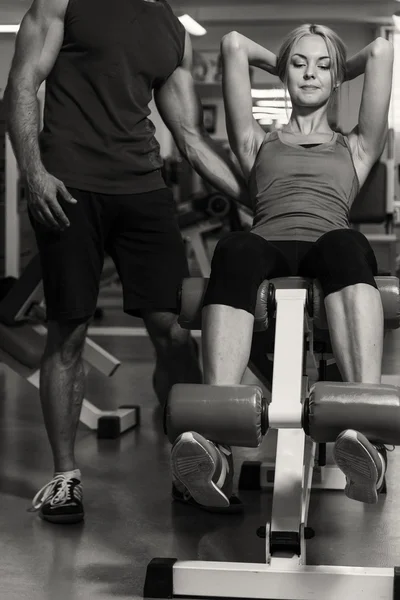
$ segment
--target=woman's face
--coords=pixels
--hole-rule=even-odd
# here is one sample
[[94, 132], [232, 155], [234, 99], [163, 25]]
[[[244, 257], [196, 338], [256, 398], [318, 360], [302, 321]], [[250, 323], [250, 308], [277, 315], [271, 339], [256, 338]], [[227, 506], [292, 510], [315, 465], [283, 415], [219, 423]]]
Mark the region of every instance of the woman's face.
[[303, 37], [295, 44], [291, 58], [288, 66], [288, 78], [287, 82], [289, 94], [294, 105], [305, 107], [316, 107], [324, 105], [330, 98], [332, 91], [331, 63], [325, 41], [320, 35], [308, 35]]

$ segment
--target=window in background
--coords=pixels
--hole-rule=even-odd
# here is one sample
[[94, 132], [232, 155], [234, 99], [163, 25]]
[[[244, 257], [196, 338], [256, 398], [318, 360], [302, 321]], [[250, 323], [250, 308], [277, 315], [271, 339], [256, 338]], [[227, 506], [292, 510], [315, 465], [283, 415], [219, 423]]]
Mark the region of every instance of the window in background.
[[393, 79], [391, 103], [389, 114], [389, 128], [393, 128], [398, 135], [400, 132], [400, 75], [399, 71], [400, 65], [400, 33], [396, 30], [391, 30], [387, 29], [385, 33], [384, 37], [392, 41], [394, 48], [394, 58]]

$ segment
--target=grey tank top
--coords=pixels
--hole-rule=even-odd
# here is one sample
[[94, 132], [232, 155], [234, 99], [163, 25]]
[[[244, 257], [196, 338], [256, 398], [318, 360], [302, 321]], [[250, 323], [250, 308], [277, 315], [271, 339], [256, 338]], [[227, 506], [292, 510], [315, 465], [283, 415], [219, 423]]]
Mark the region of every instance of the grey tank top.
[[268, 134], [260, 148], [249, 178], [250, 194], [253, 200], [255, 214], [251, 231], [268, 240], [282, 240], [315, 241], [323, 234], [334, 229], [349, 228], [349, 212], [352, 204], [359, 191], [359, 183], [353, 162], [347, 137], [335, 132], [332, 140], [312, 147], [305, 147], [282, 141], [279, 130]]

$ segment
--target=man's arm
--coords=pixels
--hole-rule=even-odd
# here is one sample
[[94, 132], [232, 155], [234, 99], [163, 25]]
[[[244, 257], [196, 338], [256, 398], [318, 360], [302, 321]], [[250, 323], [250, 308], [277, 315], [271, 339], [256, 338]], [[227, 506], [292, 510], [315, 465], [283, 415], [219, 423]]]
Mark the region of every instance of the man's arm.
[[35, 219], [45, 225], [55, 229], [63, 229], [70, 224], [58, 201], [60, 195], [67, 202], [76, 203], [63, 183], [47, 172], [42, 162], [39, 147], [39, 134], [40, 118], [37, 94], [40, 86], [52, 69], [59, 53], [63, 41], [65, 13], [69, 0], [34, 0], [29, 10], [23, 18], [16, 42], [16, 47], [5, 93], [6, 117], [7, 128], [21, 174], [26, 180], [29, 192], [28, 197], [29, 207]]
[[224, 156], [223, 152], [207, 133], [203, 125], [203, 112], [201, 103], [195, 87], [191, 73], [192, 63], [192, 48], [189, 36], [186, 32], [185, 51], [182, 63], [161, 87], [155, 90], [154, 98], [161, 117], [171, 132], [179, 150], [193, 168], [208, 182], [217, 189], [243, 204], [250, 205], [243, 177], [238, 168]]
[[16, 41], [16, 46], [7, 85], [4, 95], [6, 107], [8, 131], [21, 173], [29, 179], [30, 175], [44, 170], [40, 155], [38, 137], [40, 120], [37, 93], [40, 86], [51, 70], [58, 55], [63, 40], [64, 22], [64, 16], [68, 0], [34, 0], [33, 4], [24, 17]]

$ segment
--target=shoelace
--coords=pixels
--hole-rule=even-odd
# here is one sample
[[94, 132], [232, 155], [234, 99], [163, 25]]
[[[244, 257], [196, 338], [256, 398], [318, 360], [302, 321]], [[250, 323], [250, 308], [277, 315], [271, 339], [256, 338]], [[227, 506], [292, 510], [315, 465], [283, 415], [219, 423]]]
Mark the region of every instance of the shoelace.
[[[58, 504], [62, 504], [70, 498], [71, 494], [71, 488], [73, 477], [68, 476], [61, 474], [56, 476], [40, 490], [35, 496], [32, 502], [32, 506], [28, 510], [28, 512], [37, 512], [43, 505], [53, 494], [57, 486], [59, 486], [59, 488], [50, 501], [50, 505], [54, 506]], [[76, 495], [81, 502], [82, 499], [82, 487], [79, 483], [75, 488]]]
[[387, 447], [386, 445], [382, 444], [376, 444], [375, 446], [378, 451], [381, 450], [385, 450], [388, 452], [393, 452], [395, 449], [396, 448], [395, 445], [390, 446], [392, 447]]
[[[215, 444], [218, 450], [224, 454], [227, 457], [231, 456], [232, 452], [230, 448], [227, 446], [226, 446], [219, 444]], [[227, 471], [229, 474], [230, 469], [229, 468], [229, 462], [227, 459], [226, 462]]]

